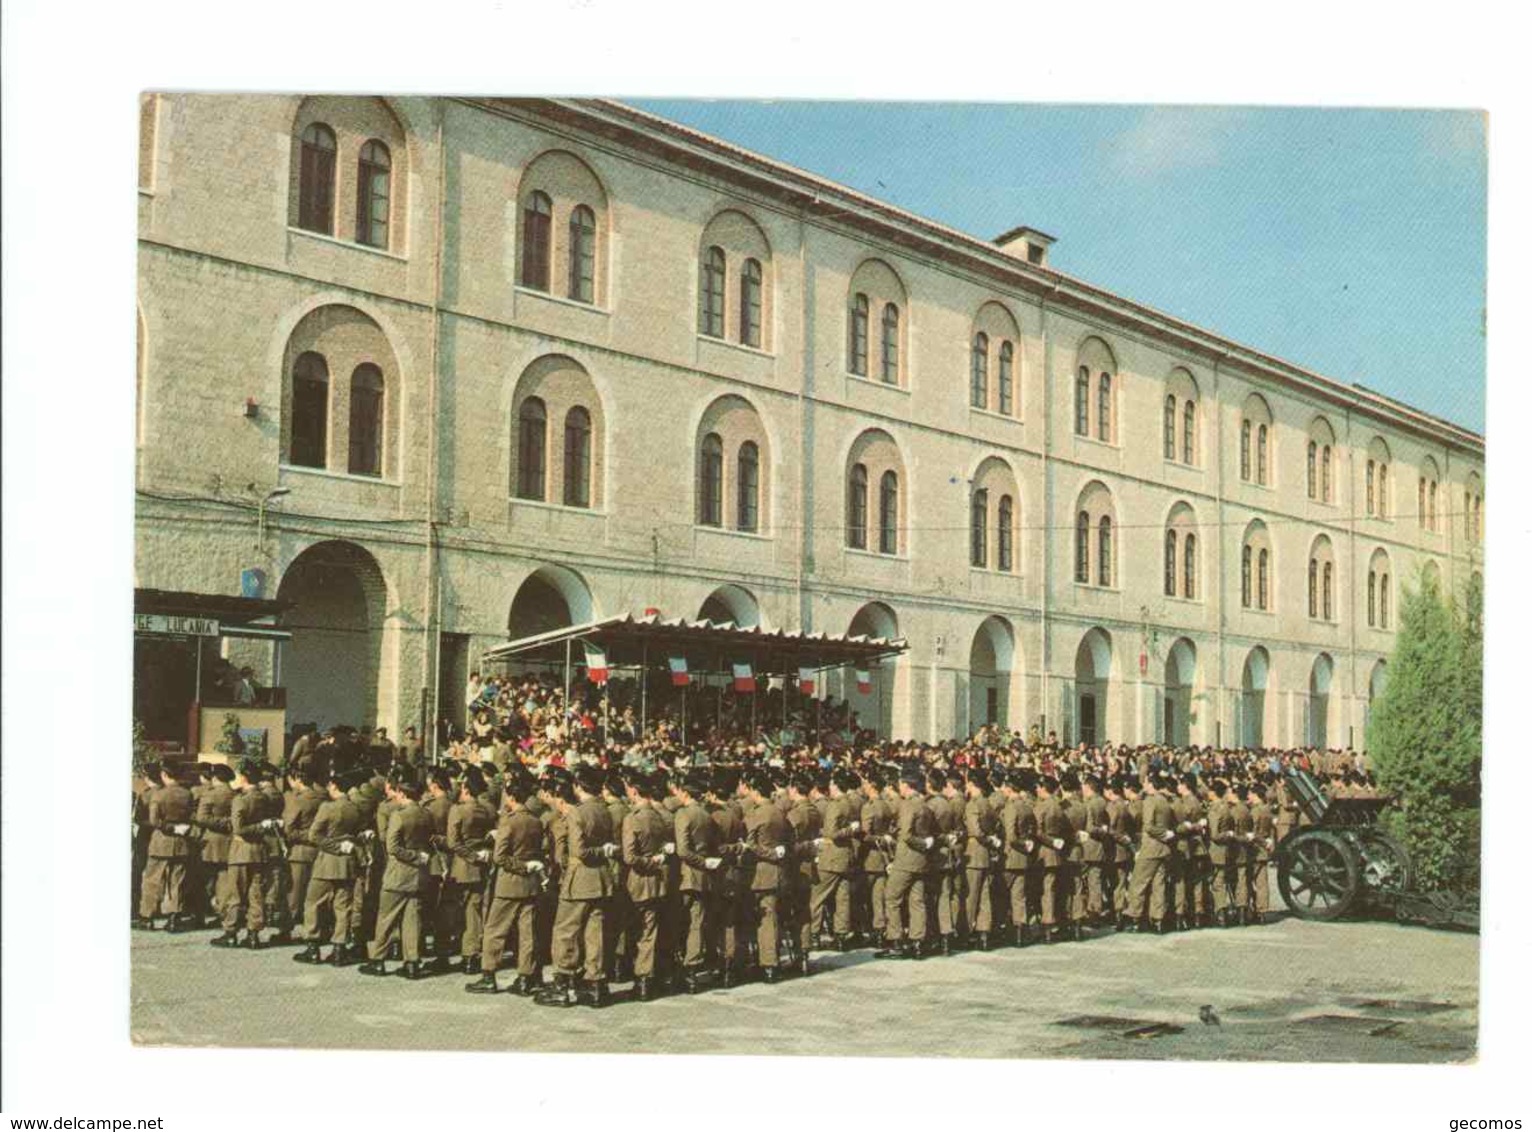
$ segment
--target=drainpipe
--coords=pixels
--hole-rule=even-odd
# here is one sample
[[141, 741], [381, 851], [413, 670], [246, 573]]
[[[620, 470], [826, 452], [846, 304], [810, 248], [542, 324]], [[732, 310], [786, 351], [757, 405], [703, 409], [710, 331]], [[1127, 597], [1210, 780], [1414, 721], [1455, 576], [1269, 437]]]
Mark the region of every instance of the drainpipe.
[[[1225, 640], [1227, 617], [1227, 578], [1225, 548], [1226, 533], [1224, 503], [1224, 486], [1223, 405], [1220, 389], [1220, 367], [1227, 354], [1214, 356], [1211, 395], [1210, 399], [1215, 467], [1215, 504], [1218, 538], [1214, 540], [1218, 581], [1217, 664], [1213, 743], [1218, 746], [1228, 746], [1223, 726], [1227, 698]], [[1209, 419], [1209, 414], [1204, 414], [1204, 423]]]
[[425, 559], [423, 611], [427, 619], [424, 637], [420, 687], [430, 705], [423, 704], [422, 735], [429, 760], [434, 764], [439, 756], [436, 718], [440, 716], [438, 664], [441, 640], [441, 620], [437, 551], [438, 416], [441, 312], [444, 265], [443, 261], [446, 175], [447, 161], [444, 145], [445, 100], [437, 99], [436, 150], [438, 169], [434, 245], [434, 277], [430, 313], [431, 318], [428, 384], [428, 446], [426, 458]]
[[1047, 301], [1059, 291], [1059, 285], [1056, 278], [1050, 290], [1039, 294], [1039, 301], [1043, 388], [1042, 405], [1043, 431], [1042, 464], [1043, 491], [1042, 516], [1039, 545], [1041, 595], [1040, 602], [1041, 732], [1039, 739], [1046, 741], [1049, 724], [1049, 675], [1050, 671], [1049, 600], [1051, 587], [1050, 568], [1053, 537], [1053, 498], [1050, 461], [1052, 429], [1051, 368], [1049, 362], [1048, 318]]

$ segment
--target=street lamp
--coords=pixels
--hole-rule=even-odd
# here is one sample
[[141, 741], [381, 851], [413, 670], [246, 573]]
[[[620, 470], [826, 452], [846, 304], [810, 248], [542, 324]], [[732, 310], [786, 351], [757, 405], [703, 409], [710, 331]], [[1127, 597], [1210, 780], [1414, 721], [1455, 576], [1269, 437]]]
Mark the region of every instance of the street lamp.
[[[268, 491], [258, 504], [258, 527], [256, 548], [259, 550], [264, 548], [265, 518], [266, 509], [270, 503], [291, 493], [292, 488], [287, 486], [281, 486]], [[249, 487], [252, 493], [259, 492], [258, 488], [252, 483]]]

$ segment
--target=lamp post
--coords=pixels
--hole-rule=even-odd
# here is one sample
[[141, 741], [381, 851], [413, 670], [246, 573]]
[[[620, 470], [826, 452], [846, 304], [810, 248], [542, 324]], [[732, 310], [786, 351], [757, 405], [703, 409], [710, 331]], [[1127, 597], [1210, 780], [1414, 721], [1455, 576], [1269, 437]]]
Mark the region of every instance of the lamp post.
[[[268, 505], [274, 501], [291, 493], [292, 487], [282, 486], [273, 489], [266, 493], [258, 504], [258, 525], [256, 547], [257, 551], [264, 551], [265, 527], [265, 516]], [[248, 487], [252, 494], [256, 493], [260, 490], [253, 483]]]

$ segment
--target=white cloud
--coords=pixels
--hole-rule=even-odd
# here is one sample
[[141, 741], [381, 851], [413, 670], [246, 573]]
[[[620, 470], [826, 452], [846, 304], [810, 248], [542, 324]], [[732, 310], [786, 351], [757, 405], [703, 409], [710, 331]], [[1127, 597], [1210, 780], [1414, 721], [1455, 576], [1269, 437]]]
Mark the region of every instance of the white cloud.
[[1232, 131], [1246, 116], [1246, 111], [1217, 107], [1183, 107], [1146, 107], [1126, 131], [1108, 143], [1110, 162], [1119, 173], [1137, 176], [1151, 176], [1173, 170], [1214, 166], [1222, 160], [1226, 141]]

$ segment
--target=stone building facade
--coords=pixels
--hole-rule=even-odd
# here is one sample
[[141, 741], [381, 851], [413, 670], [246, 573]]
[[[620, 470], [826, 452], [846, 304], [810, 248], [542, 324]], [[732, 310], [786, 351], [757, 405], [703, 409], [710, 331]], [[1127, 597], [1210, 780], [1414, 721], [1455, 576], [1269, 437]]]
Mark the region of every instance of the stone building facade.
[[488, 645], [558, 624], [643, 609], [791, 629], [905, 636], [910, 650], [879, 672], [871, 697], [834, 673], [829, 684], [894, 736], [937, 740], [994, 720], [1105, 741], [1359, 745], [1393, 638], [1400, 592], [1424, 570], [1459, 588], [1482, 566], [1483, 441], [1478, 435], [1361, 388], [1339, 384], [1056, 271], [1048, 263], [1049, 236], [1023, 227], [987, 243], [623, 105], [601, 101], [172, 94], [144, 98], [140, 149], [136, 585], [172, 590], [238, 593], [242, 571], [260, 570], [268, 595], [290, 601], [291, 642], [225, 645], [289, 691], [289, 721], [402, 726], [461, 708], [461, 682]]

